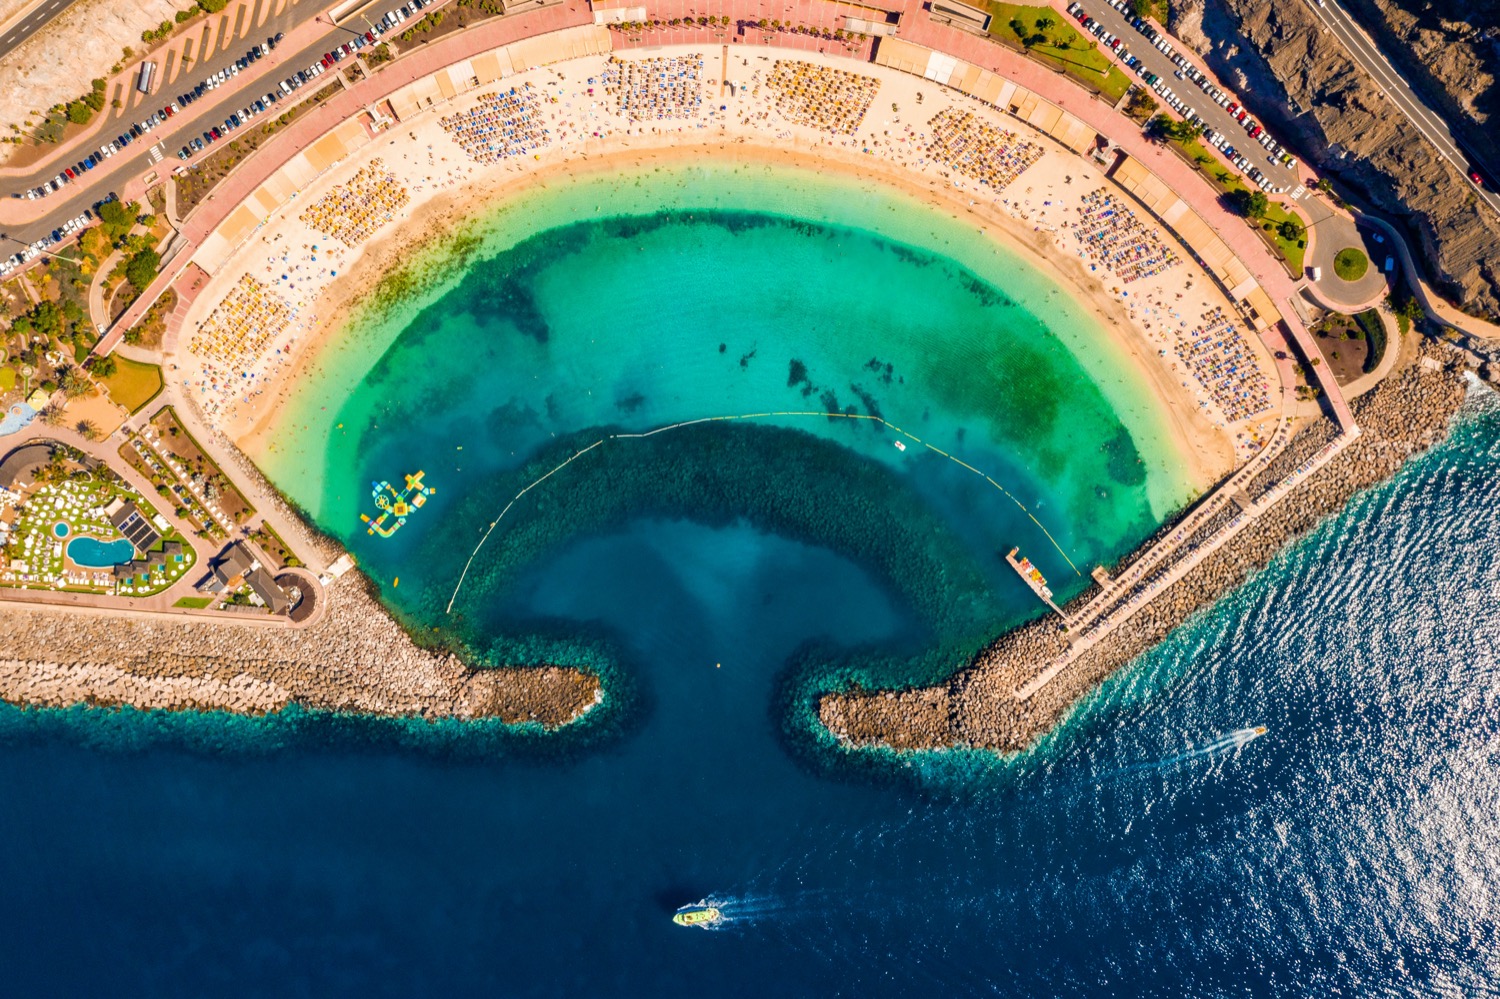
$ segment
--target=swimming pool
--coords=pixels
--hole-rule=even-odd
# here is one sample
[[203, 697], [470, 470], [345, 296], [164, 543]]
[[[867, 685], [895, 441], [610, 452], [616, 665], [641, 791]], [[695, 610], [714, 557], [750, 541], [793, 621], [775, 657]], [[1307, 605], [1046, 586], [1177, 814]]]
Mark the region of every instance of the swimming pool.
[[65, 522], [60, 521], [54, 526], [53, 531], [56, 537], [61, 538], [67, 537], [70, 532], [70, 526]]
[[105, 568], [130, 562], [134, 555], [134, 548], [129, 540], [119, 539], [112, 542], [104, 542], [88, 537], [79, 537], [68, 543], [66, 551], [68, 558], [78, 565], [91, 568]]

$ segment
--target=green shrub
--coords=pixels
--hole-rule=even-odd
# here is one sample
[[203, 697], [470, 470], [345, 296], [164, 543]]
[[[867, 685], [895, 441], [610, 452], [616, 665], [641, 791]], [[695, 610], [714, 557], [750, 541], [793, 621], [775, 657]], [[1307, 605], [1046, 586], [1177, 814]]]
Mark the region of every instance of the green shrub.
[[1386, 330], [1380, 317], [1374, 308], [1358, 314], [1354, 318], [1370, 344], [1363, 368], [1364, 373], [1372, 372], [1379, 364], [1386, 348]]
[[139, 290], [144, 290], [156, 276], [160, 265], [160, 257], [153, 249], [144, 249], [133, 255], [127, 262], [125, 269], [126, 280], [135, 288]]

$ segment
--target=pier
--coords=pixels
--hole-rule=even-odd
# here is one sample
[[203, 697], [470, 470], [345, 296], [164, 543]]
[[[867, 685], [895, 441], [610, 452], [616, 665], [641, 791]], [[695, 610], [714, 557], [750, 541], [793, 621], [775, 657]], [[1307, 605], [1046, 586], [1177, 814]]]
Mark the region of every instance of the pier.
[[1039, 570], [1025, 557], [1017, 558], [1019, 548], [1012, 548], [1005, 557], [1008, 563], [1017, 573], [1025, 584], [1054, 612], [1067, 624], [1068, 618], [1052, 599], [1053, 593]]
[[[1027, 701], [1065, 670], [1076, 659], [1141, 610], [1255, 521], [1308, 477], [1313, 476], [1359, 438], [1361, 431], [1349, 416], [1342, 433], [1257, 498], [1250, 498], [1244, 487], [1287, 446], [1285, 419], [1263, 452], [1227, 480], [1168, 536], [1160, 540], [1117, 577], [1103, 576], [1102, 591], [1072, 617], [1069, 648], [1032, 679], [1014, 690], [1016, 700]], [[1204, 541], [1191, 543], [1194, 534], [1232, 503], [1239, 512]]]

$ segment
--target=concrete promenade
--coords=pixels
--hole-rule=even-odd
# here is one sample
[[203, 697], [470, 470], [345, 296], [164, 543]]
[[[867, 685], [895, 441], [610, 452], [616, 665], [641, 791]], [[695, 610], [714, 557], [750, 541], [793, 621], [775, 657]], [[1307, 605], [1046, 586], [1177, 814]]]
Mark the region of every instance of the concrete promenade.
[[[1147, 166], [1193, 208], [1229, 246], [1278, 305], [1290, 337], [1314, 371], [1327, 369], [1315, 340], [1297, 318], [1290, 301], [1298, 287], [1252, 231], [1222, 204], [1219, 194], [1204, 177], [1177, 156], [1146, 138], [1137, 124], [1063, 77], [997, 44], [932, 21], [917, 0], [892, 0], [891, 9], [901, 12], [901, 39], [953, 55], [1015, 81], [1079, 118]], [[276, 136], [232, 174], [184, 224], [180, 256], [114, 325], [95, 351], [107, 354], [184, 267], [194, 249], [250, 193], [290, 158], [336, 124], [376, 104], [396, 90], [449, 65], [522, 38], [592, 22], [592, 14], [584, 0], [565, 0], [563, 4], [492, 20], [409, 53], [332, 99]], [[727, 15], [733, 22], [727, 33], [731, 45], [768, 43], [818, 51], [847, 52], [843, 44], [755, 27], [761, 19], [834, 27], [846, 5], [817, 0], [794, 0], [790, 3], [764, 0], [661, 0], [647, 5], [647, 16], [665, 20]], [[681, 44], [723, 45], [726, 30], [693, 26], [654, 30], [635, 43], [616, 32], [620, 49]], [[1331, 381], [1322, 386], [1329, 407], [1343, 428], [1353, 423], [1339, 387]], [[851, 55], [868, 59], [867, 42]]]
[[[934, 22], [916, 0], [891, 0], [889, 6], [901, 14], [900, 37], [905, 41], [955, 56], [1013, 81], [1067, 111], [1146, 166], [1195, 210], [1246, 266], [1282, 312], [1283, 324], [1262, 334], [1276, 361], [1283, 388], [1279, 425], [1262, 451], [1221, 485], [1166, 538], [1144, 553], [1073, 619], [1084, 642], [1095, 643], [1129, 613], [1108, 610], [1125, 594], [1163, 573], [1176, 578], [1201, 560], [1202, 545], [1184, 557], [1179, 544], [1223, 509], [1244, 486], [1272, 462], [1291, 438], [1290, 419], [1296, 412], [1293, 342], [1306, 360], [1321, 359], [1319, 349], [1289, 303], [1298, 286], [1241, 218], [1229, 212], [1210, 183], [1180, 157], [1148, 140], [1134, 122], [1063, 77], [999, 45]], [[452, 64], [524, 38], [593, 22], [592, 14], [584, 0], [566, 0], [561, 4], [492, 20], [413, 51], [334, 97], [278, 134], [233, 172], [181, 226], [179, 254], [96, 347], [96, 352], [108, 353], [157, 297], [186, 271], [195, 251], [238, 205], [288, 160], [338, 124], [372, 108], [395, 91]], [[728, 16], [734, 22], [728, 29], [681, 26], [653, 31], [632, 39], [617, 31], [612, 37], [620, 50], [678, 44], [729, 48], [730, 62], [749, 45], [822, 51], [868, 59], [873, 45], [868, 39], [851, 45], [756, 26], [761, 19], [837, 28], [848, 6], [820, 0], [773, 3], [762, 0], [663, 0], [648, 4], [646, 17], [663, 19]], [[1357, 431], [1341, 391], [1331, 380], [1323, 387], [1325, 399], [1348, 439]], [[226, 467], [235, 467], [213, 436], [195, 425], [201, 443]], [[1330, 370], [1322, 364], [1308, 367], [1313, 378]], [[1234, 529], [1254, 519], [1254, 504]], [[278, 530], [290, 540], [302, 532]], [[258, 510], [269, 496], [254, 497]]]
[[187, 266], [195, 249], [271, 174], [337, 124], [370, 109], [394, 91], [454, 63], [525, 37], [593, 22], [585, 2], [570, 0], [564, 4], [491, 20], [409, 52], [361, 82], [337, 94], [272, 137], [215, 188], [214, 192], [187, 217], [179, 231], [179, 255], [118, 319], [95, 347], [93, 352], [106, 355], [120, 342], [125, 331], [135, 324]]
[[[1149, 604], [1154, 597], [1184, 577], [1286, 496], [1297, 484], [1329, 463], [1358, 438], [1358, 427], [1342, 433], [1310, 459], [1250, 503], [1249, 507], [1204, 542], [1188, 549], [1181, 547], [1193, 532], [1186, 523], [1149, 553], [1161, 556], [1150, 566], [1134, 565], [1081, 612], [1073, 615], [1070, 620], [1078, 630], [1067, 653], [1052, 662], [1042, 672], [1015, 691], [1015, 698], [1024, 702], [1042, 689], [1080, 656]], [[1162, 569], [1168, 556], [1177, 554], [1182, 556]], [[1122, 605], [1121, 595], [1134, 592]], [[1205, 518], [1198, 518], [1194, 524], [1201, 524]]]

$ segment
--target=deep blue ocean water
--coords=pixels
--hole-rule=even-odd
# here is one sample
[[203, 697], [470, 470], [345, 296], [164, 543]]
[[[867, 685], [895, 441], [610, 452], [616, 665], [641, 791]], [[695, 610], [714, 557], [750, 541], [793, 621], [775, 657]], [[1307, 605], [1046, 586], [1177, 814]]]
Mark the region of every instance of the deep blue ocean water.
[[[7, 995], [46, 995], [660, 995], [690, 988], [716, 995], [1474, 996], [1500, 991], [1496, 917], [1500, 886], [1500, 655], [1500, 405], [1485, 391], [1447, 442], [1328, 521], [1245, 585], [1108, 683], [1039, 748], [1005, 764], [972, 753], [919, 757], [909, 781], [840, 780], [808, 773], [782, 748], [767, 704], [776, 670], [793, 646], [815, 634], [852, 642], [896, 640], [901, 616], [862, 572], [827, 552], [739, 528], [652, 521], [581, 543], [538, 572], [530, 591], [539, 614], [599, 615], [625, 626], [648, 692], [641, 720], [617, 739], [567, 760], [463, 760], [330, 734], [315, 724], [289, 739], [287, 723], [1, 711], [0, 966]], [[673, 927], [670, 911], [704, 895], [721, 901], [731, 921], [717, 933]], [[1269, 733], [1238, 748], [1209, 749], [1225, 734], [1261, 723]]]

